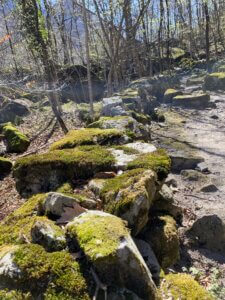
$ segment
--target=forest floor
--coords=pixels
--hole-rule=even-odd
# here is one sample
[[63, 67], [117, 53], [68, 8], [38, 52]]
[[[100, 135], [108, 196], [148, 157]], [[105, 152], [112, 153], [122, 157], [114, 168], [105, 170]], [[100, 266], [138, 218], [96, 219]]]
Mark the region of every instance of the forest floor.
[[[207, 287], [211, 286], [219, 296], [218, 299], [223, 299], [223, 289], [225, 285], [225, 257], [216, 253], [189, 244], [183, 234], [183, 229], [190, 227], [196, 219], [200, 216], [211, 214], [219, 215], [225, 221], [224, 197], [225, 189], [225, 93], [210, 93], [212, 102], [216, 103], [216, 108], [194, 109], [182, 109], [162, 105], [161, 109], [164, 114], [166, 119], [165, 123], [152, 123], [152, 133], [153, 143], [159, 146], [166, 148], [171, 152], [179, 151], [183, 155], [192, 155], [196, 157], [201, 156], [204, 160], [204, 167], [209, 170], [201, 177], [196, 180], [190, 180], [180, 174], [172, 174], [169, 176], [177, 182], [177, 187], [174, 192], [175, 199], [184, 212], [183, 220], [180, 228], [181, 248], [181, 259], [178, 265], [175, 266], [174, 270], [189, 272], [196, 276], [201, 283]], [[32, 139], [31, 144], [26, 153], [19, 155], [11, 155], [10, 157], [14, 162], [16, 158], [29, 154], [44, 152], [48, 149], [50, 144], [59, 139], [63, 134], [60, 129], [55, 123], [55, 120], [49, 123], [53, 116], [51, 112], [50, 108], [44, 108], [43, 111], [35, 111], [29, 116], [25, 118], [23, 123], [18, 127]], [[11, 212], [21, 205], [24, 201], [16, 191], [14, 178], [10, 175], [0, 181], [0, 221]], [[64, 117], [69, 128], [80, 128], [81, 124], [77, 122], [75, 115], [75, 106], [70, 106], [69, 109], [65, 106], [64, 113]], [[217, 190], [212, 192], [202, 192], [201, 188], [210, 184], [216, 185]], [[187, 78], [183, 78], [181, 88], [185, 91], [186, 89], [199, 88], [195, 86], [186, 88], [186, 82]], [[42, 129], [48, 124], [48, 125], [42, 133]]]

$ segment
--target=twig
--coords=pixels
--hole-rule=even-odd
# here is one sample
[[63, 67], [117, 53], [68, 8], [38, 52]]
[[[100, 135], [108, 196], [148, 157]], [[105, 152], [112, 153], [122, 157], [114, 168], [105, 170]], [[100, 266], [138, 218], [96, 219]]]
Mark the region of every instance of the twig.
[[202, 200], [206, 200], [208, 199], [204, 198], [194, 195], [188, 194], [184, 194], [184, 196], [192, 197], [197, 198]]
[[106, 300], [107, 300], [107, 286], [105, 285], [101, 282], [93, 268], [91, 266], [91, 273], [93, 277], [96, 284], [96, 288], [95, 293], [93, 299], [93, 300], [97, 300], [97, 296], [98, 296], [99, 289], [102, 289], [104, 291], [105, 299]]

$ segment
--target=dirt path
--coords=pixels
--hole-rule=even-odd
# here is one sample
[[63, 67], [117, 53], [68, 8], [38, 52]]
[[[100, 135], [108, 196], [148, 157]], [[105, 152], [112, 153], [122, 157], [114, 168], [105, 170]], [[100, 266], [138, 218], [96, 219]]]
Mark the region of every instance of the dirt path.
[[[177, 189], [174, 195], [176, 201], [184, 210], [184, 218], [180, 229], [181, 239], [181, 261], [177, 268], [188, 267], [194, 267], [201, 273], [202, 278], [207, 278], [208, 282], [202, 284], [212, 284], [214, 273], [218, 271], [219, 282], [217, 279], [218, 289], [218, 299], [224, 299], [225, 295], [225, 290], [221, 291], [225, 286], [225, 253], [220, 253], [197, 246], [190, 245], [183, 234], [198, 218], [208, 215], [213, 215], [218, 216], [225, 223], [225, 124], [225, 93], [210, 93], [211, 101], [216, 104], [216, 108], [208, 108], [200, 110], [194, 109], [186, 109], [166, 107], [162, 108], [167, 121], [163, 124], [153, 124], [153, 138], [156, 144], [167, 148], [170, 153], [181, 153], [181, 155], [188, 156], [202, 157], [205, 160], [200, 165], [201, 172], [195, 171], [183, 171], [179, 174], [174, 174], [170, 177], [177, 181]], [[183, 78], [181, 88], [186, 92], [199, 87], [198, 86], [186, 87], [186, 82], [187, 78]], [[208, 192], [200, 190], [205, 187], [212, 191]]]

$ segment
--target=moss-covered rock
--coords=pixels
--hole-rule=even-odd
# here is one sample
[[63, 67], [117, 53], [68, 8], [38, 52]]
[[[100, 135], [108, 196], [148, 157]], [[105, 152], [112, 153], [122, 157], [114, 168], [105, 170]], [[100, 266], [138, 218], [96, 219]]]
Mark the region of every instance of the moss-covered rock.
[[115, 160], [111, 153], [103, 147], [97, 146], [82, 146], [75, 149], [57, 150], [51, 151], [45, 154], [28, 156], [17, 160], [14, 167], [14, 176], [16, 180], [16, 186], [19, 192], [24, 195], [42, 192], [54, 191], [64, 183], [66, 182], [70, 182], [75, 179], [84, 179], [92, 177], [95, 173], [103, 171], [108, 171], [112, 170], [115, 162]]
[[200, 85], [201, 85], [205, 82], [204, 81], [205, 76], [199, 76], [201, 77], [197, 76], [199, 77], [192, 77], [188, 78], [187, 82], [186, 83], [187, 86]]
[[121, 175], [109, 180], [107, 180], [100, 193], [101, 200], [103, 200], [104, 210], [120, 217], [128, 222], [128, 226], [132, 229], [132, 234], [135, 235], [139, 233], [144, 227], [147, 224], [148, 220], [149, 211], [151, 206], [157, 189], [156, 185], [156, 176], [154, 172], [150, 170], [136, 169], [124, 173]]
[[181, 95], [177, 96], [172, 99], [172, 104], [176, 106], [195, 108], [200, 108], [205, 107], [209, 105], [210, 97], [210, 95], [205, 93], [195, 93], [197, 94], [185, 95]]
[[123, 133], [115, 129], [109, 129], [89, 128], [85, 128], [87, 129], [72, 130], [63, 138], [52, 145], [50, 149], [52, 150], [67, 149], [82, 145], [94, 145], [98, 144], [103, 145], [108, 145], [120, 143], [124, 143], [124, 137]]
[[72, 257], [69, 253], [61, 251], [62, 252], [47, 253], [41, 246], [32, 244], [7, 247], [7, 253], [4, 249], [0, 248], [0, 263], [1, 267], [0, 274], [0, 289], [10, 288], [14, 290], [22, 290], [25, 292], [30, 292], [32, 296], [32, 299], [68, 299], [87, 300], [91, 299], [89, 293], [88, 280], [83, 276], [81, 267], [79, 265]]
[[151, 153], [143, 154], [138, 157], [131, 162], [128, 163], [128, 169], [137, 169], [139, 168], [150, 169], [156, 172], [159, 180], [162, 180], [167, 177], [168, 174], [170, 170], [171, 165], [171, 161], [165, 150], [161, 149], [159, 149]]
[[123, 221], [118, 217], [98, 211], [89, 211], [74, 219], [75, 220], [67, 225], [67, 234], [72, 244], [77, 245], [83, 250], [88, 260], [92, 263], [103, 282], [110, 285], [115, 285], [120, 287], [129, 289], [144, 299], [156, 299], [156, 290], [149, 271], [143, 259], [137, 249]]
[[138, 122], [143, 124], [144, 125], [150, 125], [151, 123], [151, 117], [149, 115], [136, 112], [137, 111], [129, 111], [129, 112], [134, 119]]
[[36, 195], [32, 197], [26, 202], [18, 209], [3, 220], [0, 224], [0, 245], [14, 243], [16, 244], [25, 242], [24, 238], [31, 241], [31, 229], [35, 221], [46, 221], [48, 222], [47, 218], [43, 217], [37, 216], [39, 202], [44, 200], [43, 199], [47, 196], [43, 194], [39, 194], [41, 195]]
[[171, 102], [173, 98], [179, 95], [180, 95], [184, 94], [182, 92], [175, 89], [167, 89], [164, 94], [164, 102], [169, 103], [167, 102]]
[[150, 138], [150, 129], [147, 124], [145, 127], [142, 123], [138, 123], [135, 119], [130, 116], [117, 116], [115, 117], [102, 117], [97, 121], [89, 125], [90, 128], [112, 129], [116, 129], [122, 132], [123, 132], [129, 136], [131, 132], [132, 136], [136, 139], [140, 139], [149, 140]]
[[180, 255], [179, 254], [179, 240], [175, 220], [171, 216], [167, 215], [160, 216], [152, 216], [147, 226], [147, 229], [144, 235], [147, 242], [149, 242], [162, 268], [165, 269], [171, 266], [176, 263], [179, 259]]
[[10, 123], [5, 123], [7, 124], [3, 124], [0, 129], [4, 136], [6, 140], [7, 144], [7, 151], [10, 152], [21, 153], [25, 151], [26, 151], [30, 144], [30, 142], [28, 138], [20, 131]]
[[212, 73], [206, 76], [204, 82], [204, 88], [207, 90], [225, 90], [225, 72], [215, 72], [217, 73]]
[[12, 168], [12, 163], [9, 159], [2, 157], [0, 157], [0, 178], [3, 174], [4, 175], [10, 172]]
[[184, 300], [212, 300], [214, 299], [210, 294], [209, 292], [205, 290], [202, 286], [189, 275], [185, 274], [168, 274], [170, 275], [166, 275], [160, 286], [160, 293], [163, 299], [167, 299], [172, 297], [172, 299], [177, 300], [181, 299]]

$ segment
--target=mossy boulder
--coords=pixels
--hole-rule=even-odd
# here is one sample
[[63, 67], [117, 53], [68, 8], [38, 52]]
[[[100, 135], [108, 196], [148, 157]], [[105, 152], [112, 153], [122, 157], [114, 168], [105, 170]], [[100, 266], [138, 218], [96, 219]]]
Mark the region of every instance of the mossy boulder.
[[0, 248], [0, 289], [8, 289], [30, 293], [32, 297], [31, 299], [61, 299], [65, 300], [68, 299], [87, 300], [91, 299], [89, 288], [91, 282], [82, 274], [82, 268], [73, 258], [69, 253], [62, 251], [61, 252], [47, 253], [41, 246], [32, 244], [25, 244], [27, 245], [9, 246], [4, 246]]
[[104, 210], [120, 217], [128, 222], [128, 225], [131, 230], [133, 235], [137, 235], [144, 227], [147, 224], [148, 220], [149, 211], [155, 196], [157, 189], [157, 176], [152, 170], [136, 169], [124, 173], [112, 179], [107, 180], [100, 193], [100, 197], [103, 201]]
[[171, 102], [173, 98], [179, 95], [180, 95], [184, 94], [182, 92], [175, 89], [167, 89], [164, 94], [164, 102], [167, 103]]
[[94, 145], [98, 144], [103, 145], [110, 145], [119, 143], [123, 143], [122, 144], [126, 141], [126, 139], [123, 133], [115, 129], [107, 129], [91, 128], [87, 128], [85, 129], [73, 130], [69, 131], [67, 135], [65, 137], [58, 141], [53, 144], [50, 149], [53, 150], [65, 149], [74, 148], [77, 146], [86, 145]]
[[67, 225], [67, 233], [72, 245], [78, 245], [80, 249], [84, 252], [87, 258], [93, 265], [103, 283], [129, 289], [143, 299], [156, 299], [156, 289], [149, 271], [143, 259], [135, 245], [123, 221], [118, 217], [99, 211], [91, 211], [82, 214]]
[[1, 177], [1, 176], [6, 174], [10, 172], [12, 168], [12, 163], [9, 159], [2, 157], [0, 157], [0, 179]]
[[147, 125], [143, 126], [143, 124], [139, 123], [133, 118], [130, 116], [118, 116], [116, 117], [102, 117], [97, 121], [93, 123], [92, 123], [87, 127], [91, 128], [112, 129], [116, 129], [122, 132], [123, 132], [129, 136], [130, 132], [134, 138], [137, 139], [149, 140], [150, 138], [150, 129]]
[[22, 153], [26, 151], [30, 144], [30, 142], [27, 136], [26, 136], [20, 131], [10, 123], [5, 123], [7, 124], [3, 124], [0, 128], [0, 130], [4, 136], [5, 139], [7, 144], [7, 150], [8, 152], [17, 153]]
[[180, 258], [179, 249], [179, 241], [177, 229], [175, 220], [171, 216], [167, 215], [160, 215], [158, 216], [152, 216], [146, 228], [147, 228], [144, 234], [145, 240], [150, 243], [151, 246], [162, 268], [165, 269], [171, 266], [177, 262]]
[[14, 176], [16, 180], [16, 186], [18, 191], [25, 196], [31, 194], [42, 192], [54, 191], [64, 183], [66, 182], [70, 182], [75, 179], [86, 179], [92, 177], [95, 173], [103, 171], [112, 171], [115, 161], [115, 160], [111, 153], [103, 147], [97, 146], [82, 146], [75, 149], [55, 150], [44, 154], [28, 156], [17, 160], [14, 167]]
[[12, 100], [5, 98], [3, 102], [0, 106], [0, 123], [13, 122], [14, 122], [18, 119], [29, 114], [30, 112], [30, 110], [31, 104], [29, 100], [21, 99]]
[[25, 202], [22, 206], [12, 213], [7, 217], [0, 223], [0, 245], [14, 243], [16, 244], [25, 242], [25, 239], [31, 242], [31, 229], [35, 221], [42, 221], [51, 222], [45, 217], [38, 216], [38, 210], [39, 202], [43, 201], [46, 196], [45, 194], [40, 194], [32, 197]]
[[212, 73], [206, 76], [204, 82], [204, 88], [207, 90], [212, 90], [210, 91], [219, 90], [225, 90], [225, 72], [214, 72], [216, 73]]
[[184, 274], [167, 274], [161, 284], [160, 289], [160, 293], [163, 299], [167, 299], [172, 297], [172, 299], [177, 300], [181, 299], [184, 300], [213, 300], [214, 298], [210, 293], [201, 286], [200, 286], [198, 282], [193, 279], [190, 275]]
[[208, 106], [209, 104], [210, 99], [210, 95], [206, 93], [197, 93], [195, 94], [185, 95], [181, 95], [177, 96], [172, 99], [172, 103], [175, 107], [176, 106], [191, 108], [203, 108]]
[[141, 113], [139, 113], [135, 111], [131, 111], [133, 110], [129, 111], [130, 115], [138, 122], [143, 124], [144, 125], [150, 125], [151, 123], [151, 117], [149, 115]]

